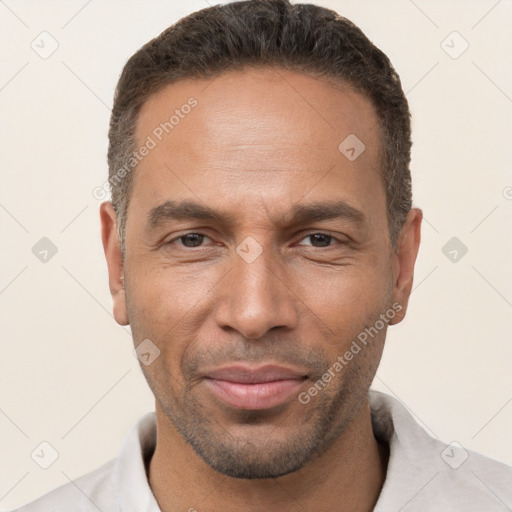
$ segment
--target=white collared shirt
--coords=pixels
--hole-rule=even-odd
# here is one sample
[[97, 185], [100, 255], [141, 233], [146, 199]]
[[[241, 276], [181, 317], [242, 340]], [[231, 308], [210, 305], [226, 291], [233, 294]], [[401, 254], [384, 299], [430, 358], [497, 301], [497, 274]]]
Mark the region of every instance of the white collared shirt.
[[[376, 437], [389, 444], [390, 452], [386, 478], [374, 512], [503, 512], [512, 510], [512, 467], [503, 464], [453, 444], [447, 445], [429, 436], [415, 421], [403, 405], [391, 396], [372, 390], [370, 396], [373, 429]], [[142, 417], [129, 431], [123, 443], [119, 456], [92, 472], [58, 488], [14, 512], [112, 512], [161, 512], [147, 480], [146, 465], [154, 451], [156, 440], [156, 422], [155, 413], [151, 412]]]

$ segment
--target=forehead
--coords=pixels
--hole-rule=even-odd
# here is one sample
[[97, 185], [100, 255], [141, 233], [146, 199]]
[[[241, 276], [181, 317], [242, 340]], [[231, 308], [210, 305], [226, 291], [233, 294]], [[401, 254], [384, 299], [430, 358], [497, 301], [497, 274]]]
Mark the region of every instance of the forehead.
[[136, 136], [139, 148], [149, 142], [152, 147], [136, 166], [132, 200], [147, 202], [147, 209], [173, 197], [198, 198], [212, 204], [226, 200], [218, 194], [228, 189], [242, 207], [245, 199], [257, 202], [264, 198], [267, 207], [272, 200], [281, 201], [285, 198], [295, 202], [304, 194], [348, 194], [356, 204], [359, 197], [384, 194], [379, 163], [380, 146], [377, 117], [370, 102], [347, 86], [333, 87], [325, 82], [300, 73], [277, 68], [257, 68], [240, 71], [230, 71], [210, 79], [186, 79], [167, 85], [150, 97], [143, 106], [137, 119]]
[[[281, 154], [285, 154], [300, 141], [310, 149], [337, 149], [338, 144], [348, 135], [355, 132], [370, 146], [372, 142], [377, 142], [377, 119], [373, 108], [368, 100], [347, 85], [340, 84], [336, 89], [324, 81], [299, 73], [278, 68], [251, 68], [241, 71], [230, 71], [210, 79], [184, 79], [168, 85], [149, 97], [139, 112], [136, 131], [137, 138], [141, 143], [147, 135], [152, 134], [158, 139], [159, 125], [170, 121], [172, 128], [162, 134], [165, 139], [179, 143], [187, 139], [187, 149], [196, 149], [194, 141], [203, 149], [219, 143], [236, 149], [240, 145], [265, 145]], [[203, 138], [189, 136], [195, 133], [199, 135], [198, 130], [202, 130]], [[189, 109], [186, 102], [198, 102], [193, 108]]]

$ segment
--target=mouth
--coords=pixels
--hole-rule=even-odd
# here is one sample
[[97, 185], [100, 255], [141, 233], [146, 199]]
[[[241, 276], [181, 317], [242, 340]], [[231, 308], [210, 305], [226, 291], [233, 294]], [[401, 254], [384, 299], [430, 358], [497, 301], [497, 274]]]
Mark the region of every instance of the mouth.
[[247, 410], [264, 410], [274, 407], [283, 403], [300, 390], [308, 376], [301, 372], [288, 368], [272, 365], [267, 365], [255, 368], [243, 365], [236, 365], [213, 370], [205, 373], [203, 380], [209, 391], [226, 404], [235, 408]]

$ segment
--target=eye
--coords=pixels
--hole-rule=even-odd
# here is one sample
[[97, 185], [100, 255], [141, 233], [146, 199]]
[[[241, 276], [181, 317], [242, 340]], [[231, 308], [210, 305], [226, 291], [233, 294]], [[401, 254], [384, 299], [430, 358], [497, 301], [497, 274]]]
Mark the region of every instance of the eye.
[[[201, 247], [205, 238], [211, 240], [208, 236], [200, 233], [190, 232], [173, 239], [166, 243], [166, 245], [175, 245], [177, 241], [179, 247], [190, 248]], [[300, 243], [297, 245], [308, 245], [315, 248], [322, 248], [334, 246], [333, 241], [341, 244], [345, 243], [343, 241], [338, 239], [331, 235], [319, 232], [310, 234], [301, 239], [301, 241], [309, 239], [311, 243], [307, 244]]]
[[167, 244], [173, 244], [177, 241], [181, 241], [180, 246], [188, 248], [200, 247], [205, 238], [210, 238], [203, 234], [191, 232], [192, 233], [187, 233], [181, 236], [167, 242]]
[[[328, 247], [332, 245], [330, 241], [336, 241], [340, 243], [344, 243], [343, 242], [332, 236], [325, 233], [312, 233], [303, 238], [302, 240], [310, 239], [312, 244], [305, 244], [317, 248]], [[298, 245], [304, 245], [303, 243]]]

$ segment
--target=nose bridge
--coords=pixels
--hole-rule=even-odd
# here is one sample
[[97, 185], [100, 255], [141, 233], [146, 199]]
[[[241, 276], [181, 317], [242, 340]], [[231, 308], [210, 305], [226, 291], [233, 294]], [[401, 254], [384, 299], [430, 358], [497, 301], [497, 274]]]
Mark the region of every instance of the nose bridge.
[[294, 327], [297, 319], [293, 298], [293, 294], [287, 285], [282, 270], [283, 263], [272, 248], [270, 243], [264, 247], [252, 237], [247, 237], [236, 249], [233, 259], [233, 267], [229, 275], [229, 279], [225, 284], [226, 288], [222, 296], [222, 300], [217, 309], [217, 322], [220, 328], [230, 327], [237, 330], [246, 338], [258, 338], [262, 336], [269, 330], [278, 326], [290, 328]]

